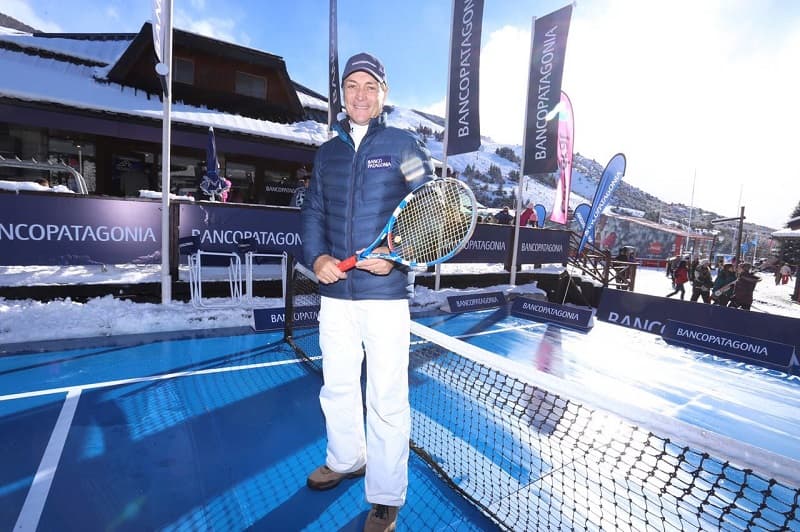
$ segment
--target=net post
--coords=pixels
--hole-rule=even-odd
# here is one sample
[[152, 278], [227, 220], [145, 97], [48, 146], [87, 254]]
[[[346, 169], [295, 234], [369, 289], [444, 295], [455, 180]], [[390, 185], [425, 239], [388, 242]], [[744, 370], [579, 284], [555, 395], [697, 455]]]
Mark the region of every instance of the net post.
[[283, 272], [284, 282], [284, 340], [289, 341], [293, 335], [294, 298], [296, 287], [294, 281], [295, 261], [294, 257], [291, 253], [287, 253]]

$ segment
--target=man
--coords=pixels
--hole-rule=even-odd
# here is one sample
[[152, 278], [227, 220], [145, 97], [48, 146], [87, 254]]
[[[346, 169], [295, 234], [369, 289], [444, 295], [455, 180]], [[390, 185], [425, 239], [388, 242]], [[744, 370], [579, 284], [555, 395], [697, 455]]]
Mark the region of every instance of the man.
[[498, 212], [495, 216], [496, 223], [506, 225], [511, 224], [513, 218], [510, 214], [508, 206], [502, 208], [502, 210]]
[[693, 287], [690, 301], [695, 302], [701, 297], [704, 303], [711, 303], [711, 296], [710, 291], [714, 284], [713, 279], [709, 265], [709, 261], [706, 259], [702, 259], [695, 270], [692, 282]]
[[[304, 259], [320, 280], [321, 305], [319, 316], [324, 383], [319, 396], [326, 422], [327, 444], [325, 464], [313, 471], [306, 482], [311, 489], [332, 489], [344, 479], [365, 475], [366, 500], [372, 504], [364, 530], [394, 530], [398, 509], [405, 503], [410, 430], [410, 408], [408, 398], [408, 368], [410, 333], [410, 317], [407, 300], [407, 270], [383, 259], [361, 259], [349, 273], [338, 270], [339, 261], [368, 246], [381, 230], [399, 201], [410, 191], [435, 176], [429, 152], [410, 132], [387, 126], [383, 106], [388, 88], [384, 66], [375, 56], [360, 52], [349, 59], [342, 73], [343, 98], [347, 116], [333, 127], [338, 135], [321, 146], [316, 154], [311, 181], [301, 211]], [[364, 352], [367, 360], [366, 435], [365, 437], [360, 379]]]
[[715, 280], [712, 289], [713, 296], [716, 304], [723, 306], [728, 306], [734, 290], [734, 285], [737, 277], [732, 263], [724, 263]]
[[753, 300], [753, 295], [756, 285], [762, 279], [751, 272], [751, 265], [743, 262], [740, 266], [740, 272], [735, 283], [733, 296], [728, 305], [733, 308], [740, 308], [746, 310], [750, 310]]

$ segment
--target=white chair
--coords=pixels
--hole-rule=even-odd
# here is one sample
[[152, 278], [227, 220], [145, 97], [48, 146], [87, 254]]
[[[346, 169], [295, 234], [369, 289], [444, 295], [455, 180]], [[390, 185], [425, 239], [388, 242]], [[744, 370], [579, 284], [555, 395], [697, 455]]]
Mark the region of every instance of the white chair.
[[249, 306], [254, 305], [253, 282], [254, 277], [253, 270], [255, 260], [259, 258], [280, 259], [280, 263], [281, 269], [279, 273], [282, 283], [282, 291], [281, 298], [285, 297], [286, 291], [286, 280], [284, 274], [286, 268], [287, 256], [287, 252], [279, 253], [269, 250], [259, 250], [257, 241], [251, 240], [239, 242], [239, 254], [244, 255], [245, 261], [245, 285], [244, 302]]
[[[190, 299], [195, 308], [214, 309], [241, 307], [243, 303], [242, 282], [242, 263], [239, 254], [234, 250], [213, 251], [200, 249], [199, 244], [195, 238], [180, 242], [181, 254], [187, 254], [189, 277]], [[219, 275], [209, 275], [208, 268], [224, 268], [229, 290], [229, 296], [218, 298], [203, 298], [203, 282], [219, 282]], [[219, 266], [220, 261], [223, 265]]]

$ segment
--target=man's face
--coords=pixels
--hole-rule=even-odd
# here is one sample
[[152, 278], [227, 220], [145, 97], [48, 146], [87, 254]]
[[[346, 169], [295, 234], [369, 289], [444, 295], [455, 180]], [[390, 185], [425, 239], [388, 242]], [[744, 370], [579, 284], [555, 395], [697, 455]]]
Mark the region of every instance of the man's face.
[[344, 82], [344, 101], [346, 110], [350, 120], [359, 125], [367, 125], [370, 119], [378, 116], [383, 108], [386, 92], [385, 87], [369, 74], [362, 71], [356, 71], [346, 78]]

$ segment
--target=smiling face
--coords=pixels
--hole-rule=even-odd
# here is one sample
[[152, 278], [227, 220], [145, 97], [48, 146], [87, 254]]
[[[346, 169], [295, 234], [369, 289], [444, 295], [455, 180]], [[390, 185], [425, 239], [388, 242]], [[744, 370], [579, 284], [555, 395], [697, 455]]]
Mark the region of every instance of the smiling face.
[[387, 88], [368, 73], [361, 71], [355, 71], [344, 80], [344, 104], [350, 120], [359, 125], [367, 125], [370, 119], [378, 116], [383, 108]]

